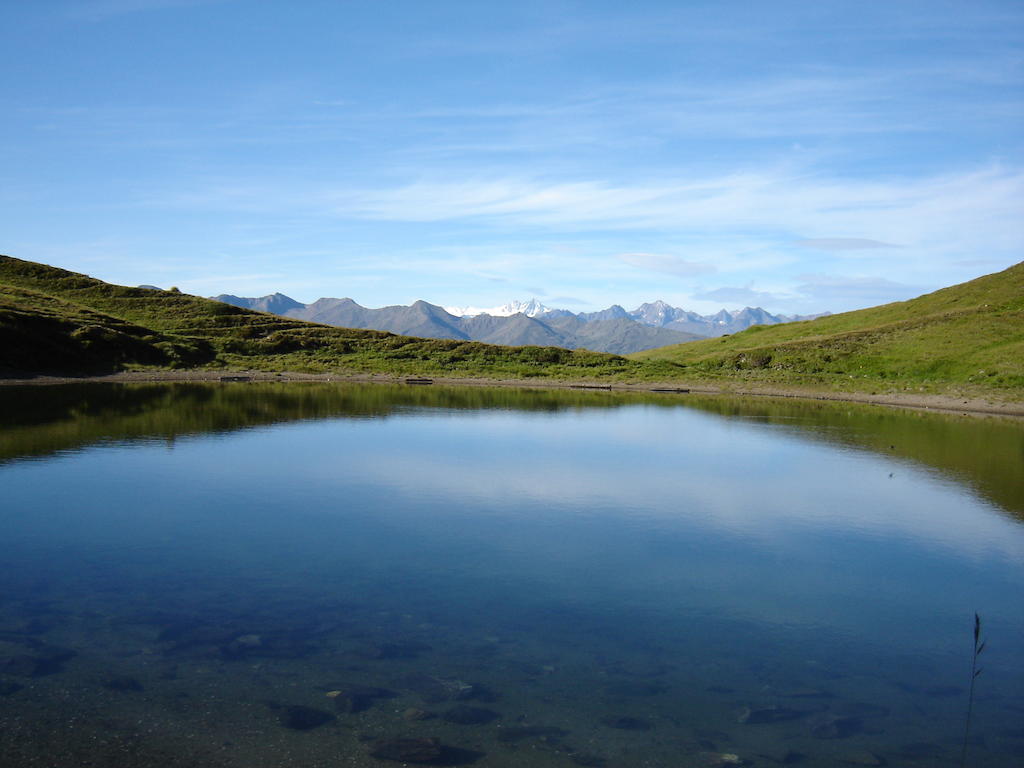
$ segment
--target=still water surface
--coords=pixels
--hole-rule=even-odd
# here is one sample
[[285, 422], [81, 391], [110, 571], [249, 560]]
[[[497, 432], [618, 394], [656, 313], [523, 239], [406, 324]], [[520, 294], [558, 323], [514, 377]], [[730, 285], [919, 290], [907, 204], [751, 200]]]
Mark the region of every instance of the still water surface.
[[0, 395], [0, 761], [5, 766], [387, 766], [387, 757], [419, 758], [435, 765], [518, 766], [959, 766], [976, 610], [989, 645], [982, 657], [967, 765], [1024, 765], [1024, 425], [825, 403], [573, 392], [281, 384], [5, 388]]

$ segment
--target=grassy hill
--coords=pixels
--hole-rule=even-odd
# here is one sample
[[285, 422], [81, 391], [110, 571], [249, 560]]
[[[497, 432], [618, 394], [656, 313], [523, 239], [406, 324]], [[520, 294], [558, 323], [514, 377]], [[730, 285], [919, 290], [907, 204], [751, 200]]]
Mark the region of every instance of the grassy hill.
[[100, 373], [134, 369], [205, 368], [527, 379], [532, 378], [611, 382], [713, 383], [736, 389], [762, 387], [880, 393], [921, 392], [1024, 399], [1024, 264], [908, 301], [803, 322], [755, 327], [731, 336], [665, 347], [624, 356], [539, 346], [508, 347], [458, 340], [421, 339], [379, 331], [338, 328], [249, 310], [182, 293], [112, 285], [84, 275], [0, 255], [0, 373]]
[[332, 371], [377, 372], [407, 375], [483, 376], [512, 378], [553, 377], [581, 379], [637, 373], [646, 366], [613, 355], [548, 347], [503, 347], [473, 342], [419, 339], [385, 332], [331, 327], [244, 309], [179, 292], [117, 286], [81, 274], [0, 255], [0, 368], [8, 372], [77, 374], [146, 368], [187, 368], [200, 367], [317, 372]]
[[756, 326], [732, 336], [660, 348], [630, 355], [634, 360], [672, 362], [698, 378], [723, 378], [861, 390], [916, 390], [932, 392], [961, 388], [1010, 392], [1024, 390], [1024, 261], [1008, 269], [906, 301], [806, 321], [774, 326]]

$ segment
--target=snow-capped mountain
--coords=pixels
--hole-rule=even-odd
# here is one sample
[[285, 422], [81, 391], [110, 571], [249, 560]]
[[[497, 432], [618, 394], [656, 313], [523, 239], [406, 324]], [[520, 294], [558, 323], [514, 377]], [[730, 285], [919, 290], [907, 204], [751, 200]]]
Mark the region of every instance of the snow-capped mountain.
[[514, 300], [499, 307], [486, 308], [470, 307], [444, 307], [445, 311], [456, 317], [473, 317], [485, 314], [495, 317], [509, 317], [516, 314], [523, 314], [529, 317], [536, 317], [543, 314], [556, 311], [544, 305], [535, 297], [526, 302]]
[[464, 307], [445, 307], [448, 313], [457, 317], [477, 317], [485, 314], [494, 317], [510, 317], [517, 314], [523, 314], [532, 318], [549, 318], [572, 315], [584, 323], [621, 318], [629, 319], [646, 326], [679, 331], [705, 336], [717, 336], [741, 331], [753, 325], [769, 325], [799, 320], [812, 319], [819, 315], [803, 316], [774, 315], [761, 308], [748, 307], [738, 310], [721, 310], [714, 314], [704, 315], [671, 305], [661, 300], [643, 304], [633, 311], [627, 311], [617, 304], [597, 312], [572, 313], [568, 310], [550, 308], [535, 298], [528, 301], [512, 301], [500, 307], [490, 308]]
[[631, 312], [618, 305], [596, 312], [574, 313], [568, 310], [549, 308], [535, 298], [528, 301], [512, 301], [500, 307], [440, 307], [420, 300], [409, 306], [400, 305], [373, 309], [362, 307], [350, 298], [322, 298], [311, 304], [303, 304], [280, 294], [255, 298], [220, 295], [215, 299], [234, 305], [331, 325], [356, 328], [368, 328], [419, 337], [470, 340], [509, 345], [547, 345], [589, 349], [621, 354], [704, 338], [739, 332], [753, 325], [767, 325], [814, 318], [773, 315], [758, 307], [731, 311], [723, 309], [712, 315], [705, 316], [658, 301], [644, 304]]
[[770, 325], [801, 320], [810, 320], [829, 313], [815, 315], [799, 316], [774, 315], [759, 307], [755, 308], [747, 307], [740, 310], [729, 310], [723, 309], [711, 315], [703, 315], [670, 305], [663, 301], [659, 300], [651, 303], [646, 303], [628, 314], [631, 318], [645, 325], [693, 333], [705, 336], [717, 336], [738, 332], [754, 325]]

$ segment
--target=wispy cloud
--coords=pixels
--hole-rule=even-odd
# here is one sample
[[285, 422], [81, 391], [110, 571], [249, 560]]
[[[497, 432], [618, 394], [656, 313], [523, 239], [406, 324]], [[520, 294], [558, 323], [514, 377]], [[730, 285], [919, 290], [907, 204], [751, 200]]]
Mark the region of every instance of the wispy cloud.
[[802, 247], [826, 251], [846, 251], [869, 250], [893, 248], [898, 248], [902, 246], [864, 238], [816, 238], [796, 241], [796, 244]]
[[835, 305], [840, 302], [866, 306], [880, 302], [911, 298], [923, 292], [921, 288], [892, 281], [885, 278], [870, 276], [849, 276], [814, 274], [802, 276], [803, 282], [797, 286], [796, 291], [825, 305]]
[[[257, 122], [246, 121], [237, 96], [195, 121], [188, 114], [169, 133], [156, 126], [140, 132], [127, 113], [124, 131], [137, 141], [194, 143], [199, 146], [228, 143], [273, 145], [306, 142], [358, 143], [364, 154], [399, 156], [450, 164], [470, 157], [477, 164], [482, 156], [507, 163], [510, 157], [544, 157], [545, 165], [571, 163], [574, 157], [603, 164], [628, 154], [655, 167], [678, 153], [680, 141], [720, 142], [737, 141], [731, 151], [779, 154], [778, 138], [808, 145], [801, 152], [833, 152], [837, 140], [868, 136], [955, 132], [971, 126], [994, 130], [1024, 121], [1024, 102], [1015, 86], [1019, 78], [1014, 61], [995, 55], [989, 60], [906, 68], [834, 67], [805, 72], [686, 82], [647, 79], [640, 83], [621, 82], [594, 88], [553, 89], [551, 93], [495, 102], [423, 99], [412, 93], [399, 102], [384, 103], [347, 91], [339, 93], [321, 89], [311, 93], [291, 80], [262, 98], [267, 102]], [[73, 14], [86, 19], [225, 2], [230, 0], [101, 0], [74, 7]], [[941, 121], [935, 119], [936, 110], [951, 99], [951, 89], [968, 108], [944, 113]]]
[[[614, 84], [583, 91], [559, 94], [558, 100], [475, 106], [433, 106], [396, 112], [387, 118], [424, 121], [426, 126], [453, 120], [462, 120], [462, 149], [474, 147], [468, 140], [480, 128], [478, 149], [515, 151], [520, 143], [534, 151], [541, 147], [579, 144], [612, 147], [632, 146], [640, 139], [650, 146], [677, 143], [681, 138], [718, 141], [736, 139], [755, 143], [780, 137], [793, 141], [820, 138], [831, 143], [840, 137], [935, 133], [961, 130], [970, 126], [990, 128], [1024, 118], [1024, 100], [1016, 90], [1016, 64], [998, 55], [989, 60], [904, 68], [836, 67], [801, 74], [767, 75], [729, 80], [716, 79], [707, 83], [647, 80], [643, 83]], [[953, 91], [972, 108], [945, 115], [941, 123], [935, 120], [935, 109], [950, 98]]]
[[342, 192], [337, 195], [336, 211], [340, 215], [351, 215], [359, 218], [413, 221], [441, 221], [465, 218], [517, 219], [540, 223], [559, 223], [604, 221], [622, 224], [647, 208], [655, 208], [672, 190], [653, 186], [617, 186], [603, 182], [587, 181], [547, 183], [524, 179], [504, 178], [493, 180], [441, 181], [424, 181], [393, 189]]
[[764, 305], [784, 301], [787, 297], [779, 296], [769, 292], [758, 291], [749, 286], [745, 287], [722, 287], [693, 294], [694, 299], [706, 301], [718, 301], [728, 303], [740, 303], [748, 305]]
[[[1024, 170], [996, 166], [958, 173], [920, 178], [850, 179], [799, 168], [772, 167], [678, 181], [553, 181], [520, 177], [427, 179], [400, 186], [354, 189], [323, 182], [270, 184], [247, 180], [215, 180], [178, 194], [154, 194], [141, 204], [162, 211], [225, 211], [245, 217], [264, 216], [298, 236], [316, 230], [379, 232], [375, 239], [344, 249], [345, 276], [384, 277], [379, 291], [414, 274], [419, 288], [406, 288], [413, 300], [426, 290], [434, 301], [462, 304], [471, 277], [476, 304], [507, 302], [495, 285], [532, 285], [544, 273], [549, 292], [579, 296], [603, 303], [649, 300], [651, 274], [665, 275], [678, 300], [759, 304], [784, 312], [836, 311], [910, 297], [914, 286], [937, 288], [978, 274], [960, 263], [983, 253], [997, 268], [1017, 260], [1024, 249], [1024, 223], [1018, 213], [1024, 194]], [[800, 277], [800, 273], [842, 273], [853, 258], [858, 267], [852, 281]], [[699, 278], [714, 274], [729, 276], [702, 287]], [[628, 250], [632, 243], [651, 244], [650, 250]], [[388, 294], [384, 302], [404, 301], [407, 296]], [[887, 276], [887, 281], [865, 282], [870, 274]]]
[[[362, 219], [420, 222], [475, 220], [494, 225], [604, 229], [658, 228], [680, 233], [739, 232], [789, 233], [805, 235], [796, 239], [830, 245], [833, 251], [873, 243], [899, 242], [909, 248], [928, 248], [935, 252], [1024, 249], [1024, 222], [1018, 214], [1024, 195], [1024, 170], [1013, 168], [993, 168], [922, 178], [871, 180], [832, 177], [783, 169], [755, 170], [668, 184], [662, 182], [629, 184], [600, 181], [549, 182], [524, 179], [420, 181], [397, 188], [331, 192], [315, 204], [328, 204], [335, 216]], [[832, 238], [829, 234], [836, 231], [871, 233], [871, 237]]]
[[716, 266], [707, 263], [690, 261], [675, 255], [645, 253], [628, 253], [619, 255], [618, 258], [625, 263], [651, 271], [686, 277], [712, 273], [716, 271]]
[[553, 296], [546, 300], [557, 307], [567, 306], [584, 306], [590, 303], [582, 299], [572, 296]]

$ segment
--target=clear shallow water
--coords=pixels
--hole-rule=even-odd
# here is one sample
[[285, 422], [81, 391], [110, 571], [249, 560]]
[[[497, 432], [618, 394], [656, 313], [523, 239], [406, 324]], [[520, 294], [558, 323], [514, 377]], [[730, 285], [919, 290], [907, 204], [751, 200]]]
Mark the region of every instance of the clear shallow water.
[[[380, 739], [432, 736], [447, 746], [435, 763], [492, 766], [700, 766], [733, 754], [750, 765], [959, 765], [969, 677], [973, 612], [981, 613], [989, 646], [982, 658], [968, 765], [1003, 766], [1024, 763], [1024, 427], [1017, 423], [944, 417], [857, 406], [665, 396], [285, 385], [18, 388], [0, 391], [0, 527], [0, 753], [6, 765], [387, 765], [369, 755]], [[335, 718], [306, 729], [318, 717], [300, 705]], [[411, 721], [410, 708], [436, 716]]]

